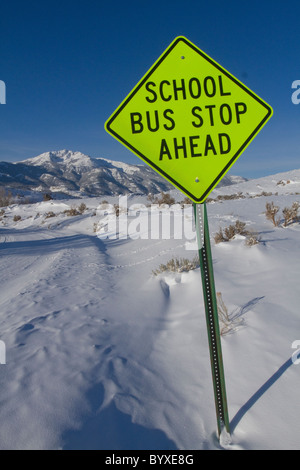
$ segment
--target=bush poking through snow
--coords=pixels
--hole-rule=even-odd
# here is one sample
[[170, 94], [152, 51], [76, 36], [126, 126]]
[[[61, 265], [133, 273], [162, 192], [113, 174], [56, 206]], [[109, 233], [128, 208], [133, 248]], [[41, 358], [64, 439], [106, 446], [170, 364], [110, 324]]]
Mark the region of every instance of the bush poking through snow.
[[219, 292], [216, 293], [217, 300], [218, 318], [219, 318], [220, 334], [223, 336], [234, 331], [243, 324], [243, 319], [237, 314], [229, 314], [228, 310], [222, 298], [222, 294]]
[[46, 213], [45, 218], [51, 218], [56, 216], [56, 215], [53, 211], [49, 211], [51, 212]]
[[259, 244], [261, 241], [261, 237], [256, 233], [255, 232], [251, 233], [249, 232], [246, 238], [245, 245], [250, 247]]
[[80, 212], [74, 207], [70, 208], [72, 209], [68, 209], [64, 211], [64, 215], [65, 214], [68, 216], [75, 216], [80, 215]]
[[223, 242], [230, 241], [226, 238], [225, 237], [222, 229], [220, 228], [218, 232], [214, 235], [214, 240], [216, 244]]
[[237, 233], [234, 225], [230, 225], [224, 229], [225, 240], [226, 238], [229, 241], [234, 238], [234, 237], [236, 234]]
[[224, 231], [220, 228], [218, 232], [214, 236], [214, 240], [216, 244], [223, 242], [228, 242], [234, 238], [238, 234], [246, 237], [245, 245], [252, 246], [257, 244], [262, 240], [256, 232], [252, 232], [245, 230], [246, 224], [238, 219], [235, 224], [225, 228]]
[[182, 208], [184, 208], [185, 205], [191, 205], [192, 203], [191, 199], [190, 199], [187, 197], [185, 197], [181, 202], [181, 204], [180, 202]]
[[228, 329], [230, 324], [230, 320], [228, 310], [222, 298], [221, 292], [217, 292], [216, 294], [217, 300], [217, 304], [220, 330], [220, 334], [223, 335], [227, 332]]
[[127, 213], [128, 215], [128, 208], [124, 207], [125, 206], [121, 206], [118, 204], [114, 204], [114, 212], [116, 217], [118, 217], [122, 214], [126, 214]]
[[216, 244], [220, 243], [221, 242], [227, 242], [233, 239], [235, 235], [239, 234], [247, 236], [249, 232], [245, 230], [245, 229], [246, 224], [245, 223], [240, 221], [241, 220], [237, 220], [235, 224], [225, 228], [224, 231], [220, 228], [218, 232], [215, 234], [214, 239]]
[[294, 202], [290, 208], [287, 207], [283, 209], [284, 223], [284, 227], [285, 227], [290, 224], [298, 221], [298, 211], [300, 206], [299, 202]]
[[19, 215], [14, 215], [13, 220], [15, 222], [20, 221], [21, 220], [21, 216]]
[[151, 193], [149, 194], [147, 199], [149, 200], [151, 204], [166, 205], [172, 205], [176, 202], [174, 198], [168, 193], [161, 192], [159, 196], [155, 196]]
[[68, 216], [73, 216], [82, 215], [87, 208], [85, 204], [83, 203], [81, 203], [78, 208], [74, 207], [71, 208], [64, 211], [64, 215], [65, 214]]
[[86, 204], [85, 203], [81, 203], [78, 208], [79, 213], [82, 214], [84, 213], [87, 208]]
[[279, 210], [279, 206], [275, 206], [273, 200], [271, 203], [267, 202], [266, 205], [266, 209], [265, 214], [267, 219], [271, 221], [275, 227], [279, 225], [280, 221], [280, 219], [278, 218], [276, 218], [276, 216]]
[[0, 207], [5, 207], [11, 204], [12, 202], [12, 195], [11, 193], [6, 191], [5, 188], [1, 187], [0, 188]]
[[169, 260], [166, 264], [161, 264], [158, 269], [152, 271], [152, 273], [156, 276], [162, 273], [167, 272], [177, 272], [179, 273], [186, 272], [197, 269], [199, 266], [199, 260], [197, 255], [193, 260], [188, 259], [184, 258], [173, 258]]
[[159, 198], [157, 198], [157, 204], [162, 205], [166, 204], [167, 205], [171, 205], [175, 204], [175, 199], [167, 193], [162, 192]]
[[216, 198], [217, 201], [228, 200], [243, 199], [247, 196], [244, 196], [242, 192], [237, 193], [239, 194], [234, 193], [236, 194], [225, 195], [227, 194], [222, 195], [218, 195]]
[[[292, 205], [291, 207], [286, 207], [282, 210], [284, 222], [283, 220], [283, 226], [286, 227], [290, 224], [297, 222], [299, 219], [298, 212], [300, 207], [300, 203], [296, 200]], [[268, 220], [271, 220], [274, 226], [276, 226], [276, 227], [280, 225], [280, 218], [275, 218], [279, 210], [279, 206], [274, 206], [273, 202], [266, 204], [266, 209], [265, 214]]]
[[120, 206], [118, 204], [114, 204], [114, 209], [116, 217], [119, 217], [120, 213]]

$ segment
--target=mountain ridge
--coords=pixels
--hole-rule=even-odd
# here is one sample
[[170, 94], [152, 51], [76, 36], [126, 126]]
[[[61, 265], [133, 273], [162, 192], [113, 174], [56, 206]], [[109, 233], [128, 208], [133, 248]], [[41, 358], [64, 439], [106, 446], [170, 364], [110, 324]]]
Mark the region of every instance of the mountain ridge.
[[[65, 150], [45, 152], [35, 157], [13, 163], [5, 162], [0, 162], [0, 186], [10, 190], [22, 192], [47, 192], [56, 195], [76, 197], [82, 196], [89, 197], [104, 195], [157, 193], [174, 189], [170, 183], [148, 166], [141, 164], [131, 164], [111, 160], [104, 158], [94, 158], [77, 151]], [[247, 181], [247, 179], [239, 176], [225, 176], [221, 182], [221, 186], [231, 185], [240, 182]]]

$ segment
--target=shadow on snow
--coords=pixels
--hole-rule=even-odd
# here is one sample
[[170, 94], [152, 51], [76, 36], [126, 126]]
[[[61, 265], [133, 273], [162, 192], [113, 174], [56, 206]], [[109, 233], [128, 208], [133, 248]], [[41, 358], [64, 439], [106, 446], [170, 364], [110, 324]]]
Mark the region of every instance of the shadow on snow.
[[96, 246], [99, 251], [104, 252], [106, 251], [106, 245], [98, 238], [93, 236], [80, 234], [65, 236], [31, 240], [11, 241], [0, 243], [0, 255], [15, 254], [36, 255], [38, 250], [39, 251], [46, 254], [68, 248], [77, 249], [82, 249], [93, 244]]
[[103, 385], [99, 384], [89, 393], [89, 399], [92, 410], [90, 415], [85, 421], [80, 429], [75, 431], [71, 430], [65, 432], [62, 439], [64, 443], [63, 450], [177, 450], [175, 443], [168, 438], [162, 430], [154, 429], [149, 429], [132, 422], [130, 416], [118, 410], [113, 401], [103, 410], [97, 411], [99, 402], [102, 402], [104, 395]]
[[291, 358], [289, 358], [253, 395], [240, 409], [236, 414], [232, 420], [230, 424], [231, 431], [233, 432], [234, 430], [245, 415], [263, 395], [263, 394], [267, 392], [271, 387], [286, 371], [293, 363]]

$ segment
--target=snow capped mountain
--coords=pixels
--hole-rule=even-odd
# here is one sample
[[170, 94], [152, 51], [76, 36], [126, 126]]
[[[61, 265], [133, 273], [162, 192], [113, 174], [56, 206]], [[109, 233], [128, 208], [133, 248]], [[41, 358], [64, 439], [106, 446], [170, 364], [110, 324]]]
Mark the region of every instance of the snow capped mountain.
[[[172, 185], [149, 167], [143, 164], [134, 165], [102, 158], [93, 158], [82, 153], [68, 150], [62, 150], [43, 153], [38, 156], [16, 163], [0, 162], [0, 185], [12, 190], [25, 191], [47, 192], [76, 197], [84, 196], [88, 197], [104, 195], [133, 194], [141, 194], [156, 193], [173, 189]], [[219, 186], [224, 186], [246, 181], [246, 179], [238, 176], [230, 176], [226, 175]]]
[[90, 157], [79, 152], [73, 152], [69, 150], [61, 150], [54, 152], [46, 152], [36, 157], [24, 160], [22, 163], [29, 165], [38, 166], [43, 166], [47, 168], [52, 168], [56, 166], [66, 169], [72, 169], [81, 172], [91, 170], [97, 166], [97, 160]]
[[144, 165], [131, 165], [99, 158], [92, 158], [79, 152], [74, 152], [67, 149], [53, 152], [47, 152], [35, 157], [16, 163], [0, 162], [0, 185], [10, 189], [57, 193], [75, 197], [126, 194], [135, 193], [140, 194], [155, 193], [168, 190], [172, 187], [152, 170]]

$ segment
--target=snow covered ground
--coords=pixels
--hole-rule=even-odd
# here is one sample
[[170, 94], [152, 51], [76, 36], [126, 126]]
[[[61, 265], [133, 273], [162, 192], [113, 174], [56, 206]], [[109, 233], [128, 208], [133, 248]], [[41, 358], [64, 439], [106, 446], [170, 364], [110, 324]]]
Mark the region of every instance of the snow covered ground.
[[[140, 223], [141, 237], [117, 239], [98, 236], [100, 216], [99, 205], [103, 199], [116, 204], [119, 198], [102, 198], [41, 202], [34, 204], [9, 206], [0, 217], [0, 339], [6, 346], [6, 364], [0, 364], [0, 449], [96, 449], [115, 450], [138, 449], [222, 449], [217, 439], [208, 345], [199, 269], [181, 273], [165, 273], [154, 277], [152, 271], [173, 257], [193, 258], [197, 252], [186, 249], [186, 240], [174, 237], [170, 239], [152, 238], [142, 231], [147, 226]], [[300, 199], [300, 170], [218, 189], [210, 196], [215, 200], [207, 204], [217, 291], [221, 293], [232, 319], [238, 320], [233, 330], [222, 338], [232, 443], [224, 448], [237, 449], [300, 449], [300, 365], [297, 360], [297, 351], [300, 347], [300, 300], [299, 285], [300, 223], [274, 227], [264, 214], [266, 202], [272, 201], [282, 209]], [[213, 236], [219, 229], [234, 223], [238, 219], [246, 223], [246, 229], [258, 232], [262, 242], [250, 247], [245, 245], [245, 237], [237, 236], [233, 241], [215, 244]], [[70, 216], [64, 211], [83, 202], [88, 207], [81, 215]], [[129, 206], [147, 205], [147, 199], [140, 196], [128, 199]], [[239, 193], [240, 198], [232, 199], [221, 197]], [[184, 197], [173, 191], [179, 202]], [[144, 218], [148, 212], [142, 207]]]

